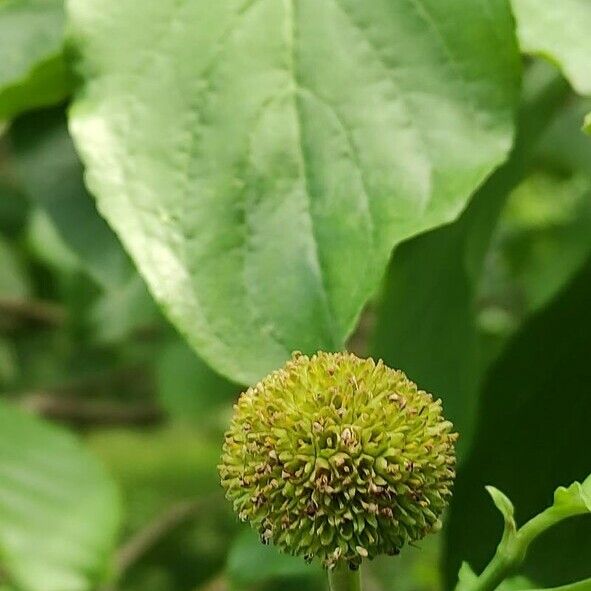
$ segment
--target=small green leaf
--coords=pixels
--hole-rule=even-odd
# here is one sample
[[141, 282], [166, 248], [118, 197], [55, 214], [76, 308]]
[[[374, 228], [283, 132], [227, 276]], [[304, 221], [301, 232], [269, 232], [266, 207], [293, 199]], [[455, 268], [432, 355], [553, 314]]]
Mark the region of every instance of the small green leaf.
[[586, 133], [591, 134], [591, 113], [588, 113], [585, 118], [583, 128]]
[[576, 482], [567, 488], [561, 486], [555, 491], [553, 509], [560, 513], [564, 513], [567, 517], [591, 512], [591, 475], [582, 483]]
[[198, 0], [180, 3], [175, 0], [71, 0], [68, 4], [73, 44], [80, 58], [76, 69], [85, 82], [70, 112], [70, 127], [87, 170], [86, 180], [102, 212], [119, 235], [159, 303], [203, 359], [232, 380], [249, 384], [282, 364], [293, 350], [341, 349], [367, 299], [376, 291], [393, 248], [406, 238], [456, 218], [474, 190], [506, 156], [512, 142], [514, 110], [518, 96], [520, 64], [508, 1], [488, 0], [485, 9], [475, 0], [326, 0]]
[[0, 120], [8, 119], [26, 110], [57, 103], [65, 98], [69, 93], [73, 84], [70, 72], [65, 62], [62, 52], [64, 21], [63, 0], [5, 0], [0, 3], [0, 54], [2, 58], [0, 65]]
[[505, 544], [514, 537], [517, 530], [514, 514], [515, 512], [513, 504], [507, 496], [498, 489], [492, 486], [487, 486], [486, 489], [498, 510], [500, 511], [504, 519], [504, 531], [501, 545]]
[[22, 413], [0, 402], [0, 568], [21, 591], [89, 591], [105, 578], [119, 520], [119, 507], [117, 491], [99, 463], [69, 435], [61, 430]]
[[465, 589], [469, 589], [473, 588], [473, 584], [477, 581], [478, 577], [467, 562], [463, 562], [459, 570], [458, 575], [458, 581], [454, 591], [462, 591]]

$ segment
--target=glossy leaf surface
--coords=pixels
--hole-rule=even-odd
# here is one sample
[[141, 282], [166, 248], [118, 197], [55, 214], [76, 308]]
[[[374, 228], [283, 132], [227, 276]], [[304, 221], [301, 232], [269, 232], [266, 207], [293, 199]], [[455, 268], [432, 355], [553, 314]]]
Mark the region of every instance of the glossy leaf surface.
[[87, 169], [87, 182], [102, 212], [120, 236], [155, 295], [201, 356], [219, 371], [238, 382], [249, 383], [280, 365], [292, 351], [341, 348], [367, 298], [375, 291], [393, 247], [403, 239], [457, 217], [473, 190], [504, 158], [510, 146], [519, 67], [511, 16], [506, 0], [488, 2], [425, 0], [404, 0], [371, 2], [298, 0], [164, 1], [70, 0], [69, 7], [73, 43], [81, 57], [76, 68], [85, 82], [71, 112], [71, 129]]

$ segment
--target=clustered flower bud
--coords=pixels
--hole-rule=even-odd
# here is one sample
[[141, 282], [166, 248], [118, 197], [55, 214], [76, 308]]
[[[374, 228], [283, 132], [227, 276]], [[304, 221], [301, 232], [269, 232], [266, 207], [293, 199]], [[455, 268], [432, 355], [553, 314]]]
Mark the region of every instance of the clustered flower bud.
[[454, 444], [458, 436], [442, 415], [441, 401], [422, 391], [400, 371], [390, 369], [380, 361], [361, 359], [350, 353], [320, 353], [310, 358], [298, 353], [281, 369], [271, 374], [241, 395], [229, 430], [226, 434], [220, 471], [222, 485], [240, 518], [258, 529], [263, 543], [272, 542], [288, 553], [302, 555], [308, 560], [317, 557], [330, 569], [340, 562], [357, 569], [362, 560], [384, 553], [395, 556], [406, 543], [418, 540], [440, 527], [440, 516], [450, 497], [455, 471]]

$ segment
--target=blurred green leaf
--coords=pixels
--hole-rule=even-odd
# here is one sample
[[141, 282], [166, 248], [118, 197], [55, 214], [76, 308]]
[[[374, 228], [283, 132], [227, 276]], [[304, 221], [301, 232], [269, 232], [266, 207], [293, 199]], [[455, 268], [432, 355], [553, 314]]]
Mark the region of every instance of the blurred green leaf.
[[18, 256], [17, 252], [9, 242], [0, 237], [0, 297], [17, 298], [25, 298], [30, 292], [30, 284], [24, 267]]
[[137, 275], [132, 275], [126, 283], [120, 286], [115, 286], [105, 291], [99, 298], [90, 311], [90, 321], [94, 330], [94, 335], [98, 342], [107, 344], [122, 341], [137, 332], [143, 330], [149, 330], [161, 325], [162, 319], [159, 309], [148, 291], [144, 281]]
[[12, 180], [4, 177], [1, 165], [0, 166], [0, 233], [5, 236], [15, 237], [21, 231], [25, 224], [29, 204], [22, 193], [14, 184]]
[[18, 377], [19, 367], [16, 351], [11, 341], [0, 336], [0, 388], [4, 388], [8, 384], [12, 382]]
[[82, 168], [67, 131], [65, 116], [61, 108], [29, 114], [16, 120], [11, 127], [11, 139], [14, 147], [18, 173], [25, 191], [49, 216], [63, 240], [98, 284], [108, 289], [120, 289], [130, 281], [133, 271], [131, 264], [115, 235], [97, 211], [93, 200], [84, 187], [82, 176]]
[[560, 114], [551, 124], [548, 131], [542, 141], [538, 153], [538, 164], [546, 167], [549, 172], [560, 173], [567, 175], [575, 173], [585, 173], [591, 177], [591, 138], [580, 131], [580, 120], [591, 107], [591, 100], [572, 97]]
[[574, 583], [569, 584], [556, 587], [552, 589], [532, 589], [523, 587], [522, 589], [526, 589], [526, 591], [591, 591], [591, 578]]
[[64, 23], [65, 19], [62, 0], [3, 0], [0, 4], [0, 54], [2, 58], [0, 65], [0, 120], [8, 119], [26, 110], [56, 103], [64, 99], [71, 91], [72, 79], [62, 53]]
[[0, 562], [2, 569], [15, 584], [24, 591], [89, 591], [106, 576], [119, 518], [118, 497], [114, 486], [100, 465], [69, 434], [0, 403]]
[[[591, 263], [587, 263], [556, 301], [530, 319], [512, 340], [488, 374], [483, 392], [477, 434], [472, 451], [458, 474], [447, 530], [446, 573], [448, 584], [452, 584], [462, 560], [466, 560], [479, 572], [492, 556], [498, 537], [498, 519], [481, 491], [486, 484], [493, 482], [508, 493], [517, 508], [519, 521], [524, 522], [548, 505], [547, 494], [561, 483], [576, 480], [589, 473], [589, 456], [583, 451], [591, 448], [591, 432], [588, 428], [588, 419], [591, 414], [591, 397], [586, 395], [591, 378], [591, 369], [587, 353], [591, 347], [591, 312], [588, 305], [591, 297]], [[537, 584], [553, 585], [588, 576], [591, 562], [591, 519], [587, 517], [556, 527], [533, 545], [525, 564], [525, 571]], [[565, 493], [558, 493], [558, 499], [564, 498]]]
[[239, 386], [230, 382], [215, 372], [196, 355], [194, 351], [179, 339], [175, 339], [166, 346], [160, 355], [157, 365], [158, 396], [163, 407], [173, 419], [196, 424], [203, 423], [215, 413], [219, 413], [231, 400], [235, 398], [240, 390]]
[[28, 245], [32, 254], [42, 263], [57, 272], [65, 274], [72, 274], [80, 270], [80, 261], [59, 233], [52, 220], [44, 209], [37, 207], [30, 213], [26, 236]]
[[533, 585], [531, 581], [526, 577], [519, 575], [507, 579], [500, 584], [496, 591], [520, 591], [528, 589], [531, 589]]
[[500, 217], [495, 237], [488, 256], [487, 271], [479, 289], [479, 297], [482, 303], [479, 315], [486, 314], [491, 308], [500, 307], [513, 317], [512, 327], [517, 326], [527, 316], [548, 303], [583, 265], [591, 249], [591, 176], [584, 173], [575, 173], [570, 176], [547, 171], [539, 167], [512, 192]]
[[135, 432], [128, 430], [112, 430], [93, 433], [88, 440], [90, 447], [106, 463], [122, 490], [125, 510], [123, 545], [180, 502], [197, 501], [203, 504], [186, 524], [164, 536], [123, 575], [117, 587], [125, 591], [178, 591], [182, 589], [193, 589], [222, 569], [232, 535], [236, 529], [235, 520], [223, 498], [216, 467], [220, 454], [219, 438], [209, 439], [188, 429], [167, 428], [144, 432]]
[[133, 530], [144, 524], [176, 501], [194, 498], [216, 491], [222, 493], [216, 468], [220, 455], [219, 441], [211, 441], [187, 429], [177, 428], [138, 433], [132, 431], [116, 430], [92, 433], [87, 443], [106, 464], [114, 475], [123, 492], [126, 508], [127, 527]]
[[300, 557], [295, 557], [281, 553], [275, 546], [263, 546], [254, 530], [246, 529], [235, 540], [228, 557], [226, 573], [233, 589], [240, 589], [259, 588], [273, 580], [294, 578], [302, 579], [300, 588], [317, 588], [319, 579], [324, 582], [325, 573], [317, 564], [309, 565]]
[[438, 534], [429, 536], [413, 546], [408, 546], [403, 549], [400, 555], [394, 558], [386, 555], [376, 557], [376, 559], [362, 567], [362, 577], [365, 581], [365, 588], [376, 591], [439, 591], [443, 588], [439, 566], [439, 560], [442, 537]]
[[472, 192], [503, 159], [510, 148], [520, 66], [509, 7], [505, 0], [489, 1], [486, 12], [471, 0], [429, 0], [416, 4], [400, 0], [363, 3], [341, 0], [332, 3], [239, 1], [176, 3], [172, 0], [121, 2], [117, 0], [74, 0], [68, 3], [73, 43], [80, 55], [77, 70], [86, 83], [70, 113], [70, 126], [87, 168], [87, 181], [103, 213], [117, 231], [159, 302], [202, 357], [219, 372], [243, 384], [252, 382], [284, 362], [294, 349], [341, 348], [364, 304], [375, 291], [394, 246], [405, 238], [456, 218]]
[[590, 234], [591, 228], [591, 141], [580, 132], [580, 120], [587, 109], [591, 108], [591, 100], [571, 99], [554, 119], [539, 143], [529, 176], [511, 193], [501, 213], [484, 265], [484, 271], [478, 287], [478, 323], [482, 330], [496, 339], [496, 350], [527, 316], [551, 301], [583, 264], [591, 246]]

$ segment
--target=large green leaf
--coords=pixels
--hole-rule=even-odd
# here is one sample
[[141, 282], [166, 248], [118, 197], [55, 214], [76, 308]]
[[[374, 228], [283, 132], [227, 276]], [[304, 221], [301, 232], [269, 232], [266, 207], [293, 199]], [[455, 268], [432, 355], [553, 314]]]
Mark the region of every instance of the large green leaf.
[[[557, 300], [526, 323], [491, 369], [486, 380], [473, 450], [458, 475], [447, 529], [447, 551], [446, 570], [449, 586], [453, 585], [461, 561], [466, 559], [478, 573], [492, 556], [499, 537], [499, 520], [484, 492], [484, 485], [493, 484], [508, 494], [517, 507], [517, 520], [522, 523], [546, 507], [552, 490], [562, 483], [583, 480], [589, 472], [589, 457], [585, 450], [591, 449], [591, 431], [588, 427], [591, 405], [588, 387], [591, 377], [588, 353], [591, 346], [591, 312], [588, 305], [591, 297], [591, 260]], [[525, 572], [539, 585], [554, 585], [588, 576], [591, 562], [591, 519], [585, 517], [555, 527], [532, 547], [525, 564]], [[572, 513], [586, 511], [590, 481], [557, 492], [556, 503]]]
[[71, 77], [62, 54], [64, 19], [63, 0], [2, 0], [0, 4], [0, 54], [3, 58], [0, 62], [0, 120], [7, 119], [27, 109], [56, 103], [66, 97], [72, 85]]
[[510, 146], [519, 67], [511, 15], [506, 0], [381, 0], [358, 2], [351, 0], [197, 0], [189, 3], [172, 0], [69, 0], [72, 41], [80, 57], [76, 70], [86, 82], [71, 111], [71, 130], [87, 167], [87, 181], [102, 211], [123, 241], [159, 302], [206, 361], [237, 382], [249, 383], [283, 362], [293, 349], [341, 348], [362, 307], [377, 286], [393, 246], [405, 238], [455, 218], [472, 192], [505, 156]]
[[99, 464], [67, 434], [11, 408], [5, 404], [0, 404], [0, 567], [21, 591], [86, 591], [92, 589], [106, 575], [107, 563], [113, 546], [119, 515], [118, 498], [114, 486]]
[[65, 116], [61, 108], [29, 114], [16, 120], [11, 127], [11, 138], [14, 149], [18, 173], [24, 189], [49, 215], [63, 240], [79, 259], [81, 264], [98, 283], [108, 289], [121, 288], [130, 281], [133, 269], [127, 256], [115, 235], [97, 211], [93, 200], [84, 187], [82, 176], [82, 168], [67, 131]]

